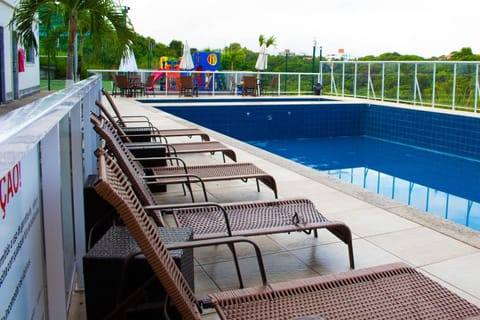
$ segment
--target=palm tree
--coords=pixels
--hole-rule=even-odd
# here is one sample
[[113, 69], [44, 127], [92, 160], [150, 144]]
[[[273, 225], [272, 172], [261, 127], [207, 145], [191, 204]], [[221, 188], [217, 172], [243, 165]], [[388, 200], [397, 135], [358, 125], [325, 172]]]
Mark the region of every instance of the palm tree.
[[135, 35], [133, 28], [127, 18], [125, 10], [117, 4], [115, 0], [58, 0], [54, 1], [48, 0], [20, 0], [15, 10], [9, 25], [16, 31], [17, 40], [26, 48], [33, 46], [38, 54], [38, 43], [35, 37], [34, 29], [34, 25], [37, 21], [37, 13], [41, 8], [51, 12], [60, 11], [68, 30], [68, 42], [66, 76], [66, 83], [67, 87], [72, 86], [74, 79], [74, 70], [75, 44], [79, 30], [79, 21], [87, 21], [89, 26], [89, 31], [92, 37], [99, 38], [106, 34], [115, 34], [120, 48], [122, 48], [122, 54], [126, 55]]
[[260, 35], [259, 38], [259, 43], [261, 47], [264, 43], [265, 44], [267, 48], [272, 45], [275, 46], [276, 46], [276, 37], [274, 36], [272, 36], [267, 39], [266, 39], [264, 35]]

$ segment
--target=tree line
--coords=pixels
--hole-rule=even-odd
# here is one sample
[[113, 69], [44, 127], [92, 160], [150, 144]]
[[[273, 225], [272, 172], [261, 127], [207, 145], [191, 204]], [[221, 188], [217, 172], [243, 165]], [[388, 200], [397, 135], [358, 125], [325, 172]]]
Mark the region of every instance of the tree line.
[[[135, 32], [128, 15], [128, 7], [119, 6], [112, 0], [91, 1], [87, 0], [70, 1], [66, 0], [20, 0], [10, 23], [16, 31], [18, 40], [26, 46], [33, 45], [41, 57], [41, 66], [52, 65], [56, 70], [56, 77], [72, 79], [72, 63], [75, 37], [77, 41], [78, 62], [81, 78], [88, 77], [87, 69], [117, 69], [122, 56], [124, 56], [129, 48], [133, 49], [140, 69], [155, 69], [159, 67], [159, 57], [166, 56], [174, 60], [182, 55], [182, 41], [172, 40], [168, 45], [160, 43], [149, 37], [145, 37]], [[254, 70], [258, 52], [248, 49], [236, 41], [223, 48], [192, 48], [191, 51], [216, 51], [221, 53], [220, 69], [241, 71], [246, 70]], [[313, 58], [307, 55], [279, 54], [269, 56], [268, 72], [315, 72], [318, 68], [318, 57]], [[451, 53], [447, 56], [425, 58], [414, 55], [403, 55], [396, 52], [356, 58], [360, 61], [411, 61], [436, 60], [480, 61], [480, 55], [475, 54], [467, 47]], [[259, 44], [275, 45], [275, 37], [267, 38], [260, 34]], [[34, 24], [39, 21], [40, 40], [38, 45], [33, 34]]]

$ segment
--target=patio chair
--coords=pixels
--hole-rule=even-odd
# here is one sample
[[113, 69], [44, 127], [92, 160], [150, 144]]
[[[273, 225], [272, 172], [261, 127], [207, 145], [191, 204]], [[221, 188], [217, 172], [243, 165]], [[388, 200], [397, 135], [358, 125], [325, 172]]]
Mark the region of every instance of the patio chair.
[[141, 76], [137, 74], [132, 74], [128, 76], [128, 78], [129, 86], [131, 90], [132, 96], [135, 97], [138, 95], [143, 95], [145, 91], [145, 85], [141, 80]]
[[95, 188], [99, 195], [113, 205], [146, 258], [152, 269], [173, 303], [174, 310], [166, 310], [165, 314], [175, 312], [171, 318], [200, 320], [202, 309], [214, 307], [220, 319], [262, 319], [266, 320], [299, 319], [353, 319], [357, 320], [377, 318], [392, 319], [434, 319], [438, 320], [463, 319], [480, 319], [480, 309], [474, 305], [443, 287], [426, 276], [405, 264], [399, 263], [309, 278], [269, 284], [263, 266], [263, 261], [256, 251], [263, 282], [261, 286], [214, 293], [203, 299], [197, 299], [181, 272], [168, 252], [171, 248], [197, 247], [201, 242], [184, 243], [166, 246], [159, 236], [153, 223], [146, 214], [120, 169], [113, 160], [100, 156], [99, 161], [99, 173], [100, 179]]
[[[153, 132], [161, 135], [165, 137], [177, 137], [188, 136], [186, 137], [199, 136], [202, 141], [206, 141], [210, 140], [209, 135], [197, 128], [175, 129], [160, 129], [155, 127], [146, 116], [122, 116], [112, 97], [108, 92], [108, 91], [102, 88], [102, 92], [109, 102], [115, 114], [117, 122], [124, 130], [128, 135], [142, 134], [151, 133]], [[128, 126], [132, 124], [135, 124], [135, 126]]]
[[179, 93], [180, 95], [189, 96], [193, 97], [194, 95], [198, 98], [198, 86], [194, 85], [194, 82], [192, 76], [180, 75], [180, 83], [181, 87]]
[[249, 95], [256, 96], [257, 94], [257, 79], [253, 76], [244, 76], [243, 79], [242, 95]]
[[[128, 78], [126, 76], [122, 75], [114, 75], [113, 80], [114, 78], [114, 84], [115, 88], [120, 90], [120, 95], [123, 96], [127, 96], [131, 95], [131, 90], [129, 84]], [[116, 89], [114, 93], [116, 97]], [[108, 93], [109, 92], [105, 90], [105, 92], [107, 92]]]
[[[187, 187], [194, 202], [194, 196], [191, 187], [192, 183], [196, 182], [202, 184], [203, 194], [207, 202], [208, 200], [205, 185], [206, 182], [235, 180], [241, 180], [246, 183], [250, 179], [256, 179], [257, 191], [260, 192], [260, 181], [267, 186], [274, 192], [275, 198], [279, 198], [275, 179], [264, 171], [253, 164], [249, 163], [230, 163], [216, 164], [194, 165], [187, 166], [185, 162], [179, 158], [165, 157], [159, 157], [136, 159], [124, 143], [112, 131], [112, 127], [107, 126], [107, 121], [91, 113], [91, 121], [94, 125], [94, 129], [105, 142], [108, 150], [114, 154], [121, 167], [125, 170], [130, 167], [135, 168], [135, 174], [144, 175], [145, 179], [149, 179], [148, 185], [154, 189], [171, 184], [180, 184]], [[167, 160], [172, 160], [170, 166], [164, 165]], [[151, 165], [160, 162], [161, 166], [153, 166]]]
[[168, 143], [167, 137], [163, 137], [162, 135], [148, 134], [147, 137], [154, 141], [144, 142], [134, 142], [131, 138], [145, 137], [142, 135], [127, 135], [124, 131], [118, 124], [103, 104], [96, 99], [96, 104], [100, 109], [110, 125], [114, 128], [110, 131], [124, 142], [127, 147], [131, 149], [134, 148], [138, 149], [140, 148], [149, 149], [154, 156], [155, 150], [159, 147], [165, 147], [167, 156], [173, 156], [175, 157], [182, 154], [201, 153], [209, 153], [213, 154], [220, 151], [222, 153], [223, 161], [226, 162], [226, 156], [235, 162], [237, 161], [236, 154], [232, 149], [217, 141], [188, 142], [186, 143]]

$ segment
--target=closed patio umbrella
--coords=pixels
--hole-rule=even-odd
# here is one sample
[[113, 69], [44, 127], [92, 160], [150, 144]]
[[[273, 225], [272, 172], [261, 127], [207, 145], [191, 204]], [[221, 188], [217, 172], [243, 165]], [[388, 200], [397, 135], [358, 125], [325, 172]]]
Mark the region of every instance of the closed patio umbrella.
[[119, 71], [126, 72], [138, 72], [138, 69], [134, 53], [134, 52], [130, 49], [126, 56], [121, 59], [120, 65], [119, 67]]
[[[258, 71], [266, 70], [268, 66], [268, 62], [267, 47], [265, 43], [263, 43], [260, 48], [259, 55], [256, 62], [255, 67]], [[260, 95], [260, 74], [257, 74], [257, 90]]]
[[193, 70], [195, 66], [194, 65], [191, 53], [187, 42], [185, 41], [184, 45], [183, 50], [182, 58], [180, 64], [180, 69], [183, 70]]
[[259, 55], [256, 62], [255, 66], [256, 70], [262, 71], [260, 70], [266, 70], [268, 66], [268, 61], [267, 48], [265, 43], [264, 42], [260, 48]]

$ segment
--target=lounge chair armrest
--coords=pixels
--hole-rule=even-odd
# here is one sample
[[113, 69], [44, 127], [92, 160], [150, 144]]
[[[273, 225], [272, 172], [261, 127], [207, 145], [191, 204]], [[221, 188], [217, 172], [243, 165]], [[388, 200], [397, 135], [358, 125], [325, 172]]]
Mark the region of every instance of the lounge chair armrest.
[[143, 158], [134, 158], [132, 159], [136, 161], [153, 160], [173, 160], [177, 161], [182, 162], [184, 166], [186, 165], [185, 161], [181, 158], [177, 157], [145, 157], [147, 158], [141, 157]]
[[[162, 137], [164, 136], [157, 132], [151, 133], [135, 133], [127, 132], [127, 134], [126, 135], [130, 137], [157, 137], [164, 138]], [[146, 128], [140, 127], [137, 128], [144, 129]], [[133, 128], [132, 126], [131, 128]]]
[[117, 133], [121, 136], [122, 140], [142, 139], [144, 141], [138, 141], [140, 142], [149, 143], [147, 142], [154, 143], [168, 143], [168, 139], [164, 136], [156, 132], [146, 133], [145, 132], [141, 133], [137, 133], [126, 130], [125, 134], [123, 134]]
[[154, 148], [164, 148], [168, 149], [168, 153], [171, 154], [175, 155], [176, 158], [177, 156], [177, 152], [175, 146], [167, 143], [155, 142], [127, 142], [123, 144], [128, 148], [135, 148], [148, 147], [150, 151], [150, 149], [157, 150]]
[[[196, 175], [190, 174], [183, 174], [179, 175], [149, 175], [143, 176], [143, 179], [146, 180], [147, 185], [150, 184], [155, 184], [159, 183], [161, 184], [162, 182], [157, 180], [175, 178], [185, 178], [185, 181], [182, 183], [186, 183], [197, 182], [195, 181], [190, 181], [191, 178], [197, 179], [199, 184], [200, 183], [202, 187], [202, 190], [204, 195], [205, 201], [208, 201], [208, 197], [207, 195], [205, 183], [202, 178]], [[153, 179], [155, 181], [148, 181], [149, 179]]]
[[205, 207], [209, 207], [211, 206], [216, 207], [222, 210], [223, 211], [225, 210], [222, 206], [221, 204], [213, 202], [199, 202], [197, 203], [188, 203], [176, 204], [172, 204], [154, 205], [144, 206], [144, 209], [149, 210], [164, 210], [181, 209], [188, 208]]
[[[122, 115], [122, 119], [121, 122], [126, 123], [147, 123], [149, 127], [151, 127], [155, 128], [152, 123], [146, 116], [136, 115], [126, 115], [128, 116]], [[114, 117], [118, 120], [116, 121], [120, 121], [121, 120], [117, 118], [119, 117]], [[125, 119], [131, 119], [133, 120], [129, 120], [125, 121]], [[140, 120], [135, 120], [135, 119], [139, 119]]]
[[223, 206], [217, 203], [211, 202], [205, 202], [203, 203], [196, 203], [174, 204], [170, 205], [168, 204], [162, 205], [158, 205], [144, 206], [144, 210], [160, 210], [162, 211], [180, 209], [197, 208], [202, 207], [215, 207], [219, 209], [222, 213], [224, 217], [226, 228], [227, 228], [228, 236], [232, 236], [231, 226], [227, 212]]
[[252, 245], [255, 251], [263, 285], [268, 285], [264, 264], [260, 249], [256, 243], [249, 239], [245, 237], [241, 237], [235, 236], [236, 237], [218, 238], [202, 240], [196, 240], [184, 242], [179, 242], [166, 244], [167, 249], [171, 250], [176, 249], [192, 248], [209, 246], [223, 244], [247, 243]]
[[142, 134], [128, 133], [124, 135], [122, 135], [122, 138], [125, 137], [130, 139], [135, 138], [150, 138], [154, 140], [151, 142], [164, 143], [168, 143], [168, 142], [167, 138], [159, 133], [155, 132], [156, 133]]
[[188, 173], [187, 167], [185, 162], [182, 158], [174, 157], [149, 157], [145, 158], [141, 157], [143, 158], [133, 158], [133, 160], [141, 162], [142, 161], [162, 160], [166, 160], [166, 161], [170, 160], [172, 163], [172, 161], [176, 161], [177, 163], [181, 163], [186, 174]]
[[188, 181], [188, 178], [194, 178], [202, 182], [203, 182], [203, 179], [200, 177], [196, 175], [192, 174], [179, 174], [175, 175], [146, 175], [141, 177], [148, 182], [148, 180], [157, 180], [175, 178], [186, 178]]

